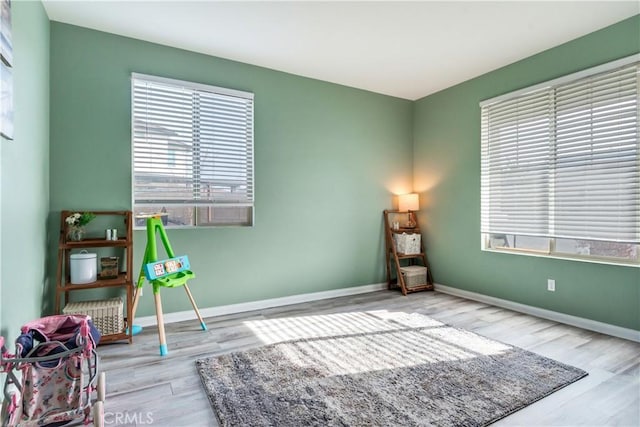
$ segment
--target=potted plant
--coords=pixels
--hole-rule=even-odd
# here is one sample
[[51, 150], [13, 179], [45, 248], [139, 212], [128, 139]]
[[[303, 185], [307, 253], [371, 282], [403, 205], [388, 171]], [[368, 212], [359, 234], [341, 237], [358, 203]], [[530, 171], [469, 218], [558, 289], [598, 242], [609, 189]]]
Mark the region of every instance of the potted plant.
[[67, 239], [71, 241], [79, 241], [83, 240], [85, 232], [85, 226], [97, 216], [93, 213], [89, 212], [76, 212], [66, 217], [65, 221], [67, 225], [68, 229], [67, 234]]

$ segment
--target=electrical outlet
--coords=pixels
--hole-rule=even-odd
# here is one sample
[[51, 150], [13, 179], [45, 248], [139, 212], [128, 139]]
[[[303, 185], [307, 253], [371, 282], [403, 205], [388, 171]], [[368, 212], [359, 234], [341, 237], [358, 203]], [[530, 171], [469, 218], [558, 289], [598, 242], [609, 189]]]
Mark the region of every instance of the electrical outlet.
[[547, 290], [553, 292], [555, 291], [555, 280], [553, 279], [548, 279], [547, 284]]

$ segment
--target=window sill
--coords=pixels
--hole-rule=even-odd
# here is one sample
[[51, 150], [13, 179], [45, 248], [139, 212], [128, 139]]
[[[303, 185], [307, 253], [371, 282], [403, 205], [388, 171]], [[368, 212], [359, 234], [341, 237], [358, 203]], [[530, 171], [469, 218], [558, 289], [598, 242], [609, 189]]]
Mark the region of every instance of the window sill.
[[[201, 229], [224, 228], [253, 228], [254, 225], [226, 224], [222, 225], [213, 225], [206, 224], [202, 225], [168, 225], [164, 226], [165, 230], [184, 230]], [[133, 226], [133, 231], [146, 231], [146, 226]]]
[[508, 249], [486, 248], [482, 248], [482, 252], [489, 252], [507, 254], [521, 255], [542, 258], [548, 258], [569, 261], [611, 265], [625, 267], [640, 268], [640, 261], [627, 261], [590, 257], [591, 258], [559, 254], [552, 254], [544, 252], [539, 252], [521, 249]]

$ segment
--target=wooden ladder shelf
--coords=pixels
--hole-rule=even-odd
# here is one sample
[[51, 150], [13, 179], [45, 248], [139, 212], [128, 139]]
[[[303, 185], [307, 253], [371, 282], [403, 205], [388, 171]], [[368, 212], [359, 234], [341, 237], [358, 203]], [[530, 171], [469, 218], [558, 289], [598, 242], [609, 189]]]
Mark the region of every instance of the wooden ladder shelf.
[[[404, 233], [421, 235], [421, 231], [414, 212], [403, 212], [395, 210], [384, 210], [385, 242], [385, 258], [388, 288], [391, 289], [399, 287], [404, 296], [409, 293], [434, 289], [432, 274], [427, 258], [423, 243], [421, 238], [418, 252], [412, 253], [402, 253], [398, 251], [395, 235]], [[401, 272], [401, 268], [416, 265], [426, 267], [426, 283], [409, 285]], [[415, 227], [402, 226], [402, 224], [407, 218], [407, 214], [413, 221]], [[392, 227], [392, 222], [397, 222], [401, 225], [397, 228]]]

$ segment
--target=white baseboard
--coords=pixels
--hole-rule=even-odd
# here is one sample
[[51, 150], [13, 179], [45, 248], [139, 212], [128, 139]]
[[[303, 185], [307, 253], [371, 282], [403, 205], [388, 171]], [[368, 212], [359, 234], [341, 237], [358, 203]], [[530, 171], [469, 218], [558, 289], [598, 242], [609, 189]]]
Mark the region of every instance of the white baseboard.
[[[203, 318], [239, 313], [295, 304], [339, 297], [379, 291], [387, 288], [386, 282], [375, 284], [358, 286], [338, 289], [290, 296], [235, 304], [199, 309]], [[193, 310], [177, 312], [164, 313], [163, 318], [165, 324], [197, 319]], [[134, 324], [142, 326], [148, 326], [157, 325], [157, 320], [155, 316], [135, 317]]]
[[[531, 306], [435, 283], [435, 291], [477, 301], [546, 319], [633, 341], [640, 342], [640, 331], [631, 329]], [[200, 309], [201, 315], [205, 318], [239, 313], [289, 305], [326, 299], [374, 292], [387, 289], [387, 283], [373, 284], [290, 296]], [[163, 317], [165, 324], [197, 319], [193, 310], [165, 313]], [[152, 326], [158, 324], [155, 316], [136, 317], [135, 324], [142, 326]]]
[[463, 290], [439, 284], [435, 284], [435, 290], [444, 293], [468, 299], [477, 301], [523, 313], [550, 320], [613, 336], [637, 342], [640, 342], [640, 331], [579, 317], [557, 312], [493, 297], [473, 292]]

